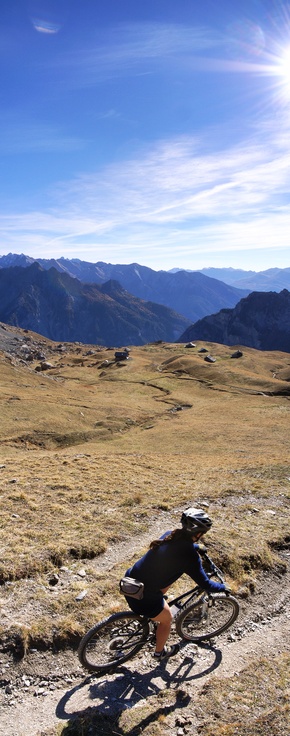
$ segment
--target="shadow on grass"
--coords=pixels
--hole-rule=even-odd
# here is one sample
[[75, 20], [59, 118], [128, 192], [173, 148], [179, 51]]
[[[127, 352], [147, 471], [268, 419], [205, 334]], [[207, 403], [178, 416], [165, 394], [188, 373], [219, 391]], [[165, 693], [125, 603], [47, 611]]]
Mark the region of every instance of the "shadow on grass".
[[[59, 733], [63, 736], [126, 736], [137, 736], [152, 724], [162, 720], [173, 711], [186, 708], [190, 702], [190, 697], [183, 687], [213, 672], [220, 664], [222, 660], [221, 650], [209, 644], [204, 644], [200, 649], [205, 650], [207, 656], [212, 658], [211, 663], [198, 671], [199, 658], [194, 654], [184, 652], [183, 659], [176, 664], [176, 668], [172, 671], [174, 660], [170, 660], [170, 672], [167, 668], [168, 664], [166, 660], [145, 672], [122, 666], [112, 675], [90, 675], [83, 682], [66, 693], [59, 702], [56, 709], [56, 716], [60, 719], [68, 722]], [[137, 708], [132, 719], [132, 725], [126, 724], [125, 731], [119, 721], [123, 713], [135, 707]], [[159, 703], [148, 701], [154, 696], [159, 696]], [[147, 670], [150, 666], [147, 659], [146, 664]], [[174, 697], [174, 703], [167, 702]], [[187, 645], [181, 646], [181, 652]]]

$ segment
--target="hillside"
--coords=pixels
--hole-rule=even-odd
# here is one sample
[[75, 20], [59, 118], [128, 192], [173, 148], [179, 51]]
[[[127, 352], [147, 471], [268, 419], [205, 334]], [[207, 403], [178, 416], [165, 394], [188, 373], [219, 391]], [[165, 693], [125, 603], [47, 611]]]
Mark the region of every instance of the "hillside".
[[254, 292], [244, 299], [243, 298], [233, 310], [222, 310], [218, 313], [203, 318], [187, 329], [177, 342], [192, 341], [202, 339], [229, 345], [234, 344], [243, 345], [261, 350], [281, 350], [290, 353], [290, 293], [284, 289], [281, 293], [269, 292], [270, 293]]
[[[36, 333], [0, 323], [1, 464], [0, 468], [1, 590], [1, 671], [0, 716], [3, 733], [13, 736], [79, 736], [121, 734], [163, 736], [180, 730], [202, 736], [287, 736], [289, 713], [287, 703], [289, 660], [289, 409], [290, 381], [289, 354], [244, 348], [239, 360], [232, 360], [233, 347], [198, 341], [194, 349], [168, 342], [134, 347], [124, 364], [115, 363], [114, 352], [96, 345], [52, 341]], [[150, 646], [115, 673], [104, 678], [90, 677], [79, 665], [75, 650], [81, 634], [104, 615], [125, 608], [117, 583], [129, 564], [147, 548], [149, 541], [168, 529], [178, 526], [185, 505], [205, 504], [215, 523], [206, 540], [210, 554], [220, 566], [240, 603], [241, 613], [234, 627], [225, 635], [201, 647], [183, 642], [177, 657], [159, 667], [152, 663]], [[205, 363], [203, 349], [215, 357], [215, 364]]]
[[84, 284], [65, 273], [61, 273], [54, 268], [45, 271], [37, 262], [25, 268], [15, 267], [0, 270], [0, 319], [9, 324], [33, 330], [54, 340], [78, 341], [109, 346], [128, 344], [138, 345], [161, 339], [174, 341], [188, 324], [188, 320], [169, 309], [160, 305], [143, 301], [131, 295], [114, 280], [98, 286], [93, 284]]
[[128, 292], [141, 299], [165, 306], [184, 316], [188, 321], [193, 322], [206, 315], [227, 307], [234, 307], [241, 297], [245, 296], [249, 290], [242, 290], [226, 284], [197, 272], [180, 271], [175, 273], [154, 270], [135, 263], [128, 265], [114, 265], [103, 262], [90, 263], [76, 259], [39, 259], [35, 261], [30, 256], [9, 254], [0, 258], [0, 269], [14, 266], [29, 267], [34, 262], [38, 262], [46, 271], [52, 267], [63, 274], [67, 274], [85, 283], [103, 284], [109, 280], [117, 280]]

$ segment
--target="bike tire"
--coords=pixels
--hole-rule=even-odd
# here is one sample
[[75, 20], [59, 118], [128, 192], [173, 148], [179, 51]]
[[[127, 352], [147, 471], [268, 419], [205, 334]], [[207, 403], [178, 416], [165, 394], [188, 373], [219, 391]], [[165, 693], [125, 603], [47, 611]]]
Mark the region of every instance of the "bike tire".
[[97, 624], [88, 631], [81, 640], [78, 650], [78, 656], [81, 663], [84, 667], [90, 671], [97, 671], [105, 673], [113, 670], [118, 666], [132, 657], [140, 650], [147, 640], [149, 633], [149, 623], [146, 618], [137, 615], [132, 612], [122, 612], [111, 615]]
[[214, 594], [208, 598], [203, 597], [180, 612], [175, 620], [176, 630], [180, 637], [188, 641], [196, 642], [210, 639], [216, 637], [230, 628], [236, 619], [239, 613], [239, 603], [232, 595]]

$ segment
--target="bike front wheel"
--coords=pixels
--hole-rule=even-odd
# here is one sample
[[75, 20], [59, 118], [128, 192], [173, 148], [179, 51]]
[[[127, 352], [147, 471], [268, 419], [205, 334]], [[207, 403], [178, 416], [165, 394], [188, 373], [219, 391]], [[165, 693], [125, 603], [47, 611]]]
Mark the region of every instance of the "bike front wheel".
[[149, 633], [149, 624], [146, 618], [142, 617], [130, 612], [121, 612], [112, 615], [94, 626], [88, 631], [82, 639], [79, 646], [78, 653], [79, 659], [82, 665], [90, 671], [108, 672], [132, 657], [138, 652], [147, 640]]
[[228, 629], [235, 621], [239, 613], [239, 606], [238, 601], [232, 596], [228, 595], [226, 596], [217, 594], [215, 595], [205, 595], [195, 603], [182, 611], [176, 618], [176, 629], [178, 634], [184, 639], [190, 641], [201, 641], [216, 637]]

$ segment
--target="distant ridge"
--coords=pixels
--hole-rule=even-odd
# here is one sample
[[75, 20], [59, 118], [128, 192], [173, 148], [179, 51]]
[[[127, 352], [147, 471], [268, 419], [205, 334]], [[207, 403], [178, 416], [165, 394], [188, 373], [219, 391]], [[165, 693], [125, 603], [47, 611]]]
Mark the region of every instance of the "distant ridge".
[[81, 342], [109, 346], [117, 346], [125, 344], [140, 345], [159, 340], [174, 342], [189, 323], [187, 319], [164, 306], [143, 301], [131, 295], [117, 282], [112, 280], [100, 285], [82, 283], [77, 279], [55, 269], [45, 270], [35, 262], [25, 268], [17, 266], [0, 270], [0, 321], [10, 325], [26, 328], [56, 341]]
[[[245, 271], [241, 269], [227, 268], [219, 268], [207, 267], [199, 271], [208, 277], [220, 280], [227, 284], [240, 289], [244, 289], [250, 291], [275, 291], [279, 292], [285, 288], [290, 290], [290, 268], [278, 269], [280, 268], [272, 268], [261, 272], [249, 271]], [[172, 272], [177, 272], [181, 269], [172, 269]]]
[[290, 353], [290, 292], [285, 289], [278, 294], [274, 292], [253, 292], [239, 302], [235, 308], [222, 310], [217, 314], [210, 315], [198, 321], [186, 330], [177, 342], [201, 340], [230, 345], [242, 345], [261, 350], [277, 350]]
[[101, 285], [111, 279], [118, 281], [128, 292], [141, 299], [165, 306], [184, 316], [191, 323], [206, 315], [227, 307], [234, 307], [241, 298], [249, 293], [248, 289], [240, 289], [204, 275], [198, 271], [194, 272], [180, 271], [173, 273], [161, 270], [157, 271], [135, 263], [127, 265], [113, 265], [100, 261], [94, 264], [78, 259], [32, 259], [24, 254], [18, 255], [10, 253], [6, 256], [0, 257], [0, 269], [15, 266], [29, 266], [34, 262], [39, 263], [43, 269], [47, 270], [52, 267], [61, 273], [65, 273], [81, 282]]

